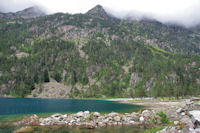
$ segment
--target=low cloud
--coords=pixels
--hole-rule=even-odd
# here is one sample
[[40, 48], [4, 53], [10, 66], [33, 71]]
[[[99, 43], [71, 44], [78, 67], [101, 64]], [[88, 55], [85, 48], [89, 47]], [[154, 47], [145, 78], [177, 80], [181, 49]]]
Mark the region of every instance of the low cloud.
[[77, 13], [84, 13], [98, 4], [102, 5], [108, 13], [120, 18], [124, 18], [128, 17], [134, 19], [140, 19], [144, 17], [152, 18], [163, 23], [167, 23], [176, 24], [182, 25], [186, 27], [192, 27], [200, 24], [200, 0], [116, 0], [62, 0], [0, 0], [0, 12], [14, 12], [36, 5], [42, 6], [52, 13], [60, 12]]
[[189, 0], [191, 1], [185, 0], [150, 0], [146, 3], [145, 0], [140, 0], [140, 2], [137, 1], [139, 0], [132, 0], [133, 2], [126, 0], [130, 2], [128, 3], [113, 3], [111, 6], [111, 3], [105, 4], [105, 8], [107, 12], [119, 18], [129, 18], [136, 19], [149, 18], [154, 19], [163, 23], [168, 24], [176, 24], [181, 25], [187, 27], [192, 27], [200, 24], [200, 1], [198, 0]]
[[14, 12], [25, 9], [26, 8], [33, 6], [38, 4], [38, 3], [32, 0], [0, 0], [0, 11], [2, 12], [6, 12], [4, 13], [9, 12]]

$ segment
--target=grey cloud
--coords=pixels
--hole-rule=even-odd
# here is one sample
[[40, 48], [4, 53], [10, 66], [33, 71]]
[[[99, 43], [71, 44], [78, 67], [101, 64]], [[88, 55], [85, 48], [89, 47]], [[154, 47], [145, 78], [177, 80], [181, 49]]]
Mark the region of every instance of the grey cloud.
[[111, 9], [113, 8], [105, 8], [106, 11], [110, 14], [116, 17], [121, 18], [130, 18], [134, 19], [139, 20], [143, 18], [147, 18], [154, 19], [160, 22], [167, 24], [175, 24], [183, 26], [188, 28], [193, 27], [199, 25], [200, 25], [200, 1], [195, 5], [185, 10], [178, 12], [177, 12], [173, 14], [161, 15], [153, 14], [142, 12], [135, 11], [135, 10], [123, 12], [124, 11], [118, 12], [117, 12]]
[[0, 0], [0, 11], [2, 12], [6, 12], [4, 13], [9, 12], [15, 12], [21, 10], [22, 10], [31, 6], [33, 6], [37, 4], [38, 3], [31, 1], [33, 0]]
[[[117, 17], [122, 18], [128, 17], [134, 19], [141, 19], [144, 17], [152, 18], [163, 23], [167, 23], [176, 24], [182, 25], [186, 27], [192, 27], [200, 24], [200, 0], [197, 4], [183, 11], [177, 12], [173, 14], [163, 15], [152, 14], [143, 12], [139, 12], [134, 10], [128, 11], [117, 11], [119, 12], [114, 11], [114, 7], [109, 8], [105, 8], [107, 12]], [[21, 10], [22, 10], [31, 6], [37, 5], [42, 6], [35, 2], [37, 0], [0, 0], [0, 12], [15, 12]], [[47, 9], [46, 5], [41, 5]], [[60, 8], [58, 7], [57, 7], [58, 9]]]

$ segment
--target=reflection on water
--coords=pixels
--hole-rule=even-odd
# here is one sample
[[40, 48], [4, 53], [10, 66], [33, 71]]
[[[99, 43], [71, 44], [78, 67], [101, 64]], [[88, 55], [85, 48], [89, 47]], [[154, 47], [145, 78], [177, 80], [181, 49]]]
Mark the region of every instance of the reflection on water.
[[[144, 128], [137, 127], [131, 126], [114, 126], [102, 128], [92, 129], [87, 129], [78, 127], [74, 127], [56, 126], [50, 126], [46, 127], [35, 127], [29, 128], [24, 132], [27, 133], [137, 133], [145, 130], [144, 129]], [[0, 133], [10, 133], [17, 129], [21, 128], [20, 127], [4, 126], [5, 127], [0, 127]]]

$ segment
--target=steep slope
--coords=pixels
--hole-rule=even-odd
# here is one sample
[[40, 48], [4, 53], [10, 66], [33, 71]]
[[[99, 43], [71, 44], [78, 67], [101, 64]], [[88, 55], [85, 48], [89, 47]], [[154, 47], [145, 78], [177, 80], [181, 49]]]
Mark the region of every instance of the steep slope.
[[[108, 16], [101, 6], [97, 6], [85, 14], [77, 14], [73, 15], [60, 13], [31, 19], [0, 20], [0, 95], [4, 95], [25, 96], [32, 93], [35, 96], [42, 96], [46, 90], [43, 86], [49, 82], [49, 78], [52, 78], [59, 82], [59, 86], [65, 85], [67, 89], [58, 89], [66, 97], [121, 97], [162, 96], [175, 96], [198, 95], [200, 92], [200, 38], [199, 33], [191, 29], [186, 29], [182, 27], [165, 25], [156, 21], [148, 20], [134, 21], [126, 20], [122, 20]], [[56, 89], [54, 85], [50, 90]]]

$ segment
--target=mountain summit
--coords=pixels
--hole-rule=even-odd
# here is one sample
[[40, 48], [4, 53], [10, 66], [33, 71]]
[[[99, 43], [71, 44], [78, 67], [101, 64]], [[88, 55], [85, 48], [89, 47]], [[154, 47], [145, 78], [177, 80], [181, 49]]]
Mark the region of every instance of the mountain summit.
[[108, 18], [109, 17], [105, 10], [104, 9], [101, 5], [98, 5], [96, 6], [87, 12], [87, 14], [94, 16], [100, 17], [103, 18]]
[[46, 15], [44, 11], [39, 7], [37, 6], [32, 6], [34, 7], [27, 8], [21, 11], [17, 12], [16, 11], [16, 15], [22, 18], [26, 18], [25, 19], [29, 18], [33, 18], [42, 16]]
[[0, 19], [11, 19], [22, 18], [26, 19], [40, 17], [46, 15], [45, 11], [39, 7], [37, 6], [32, 6], [34, 7], [30, 7], [25, 9], [21, 11], [19, 11], [15, 13], [0, 13]]

